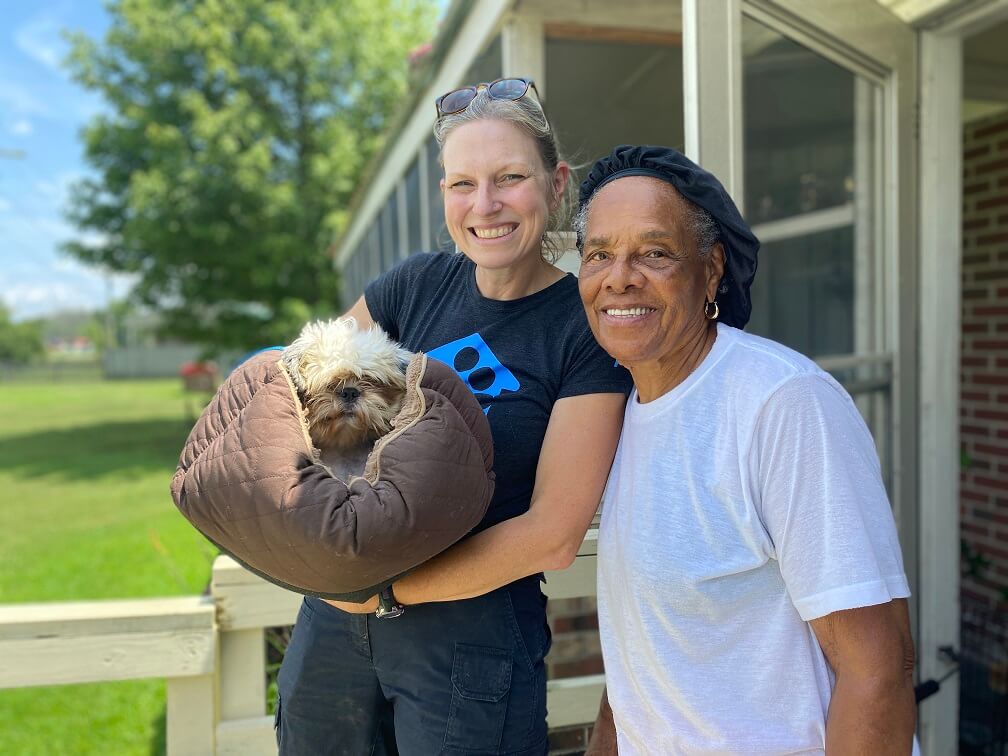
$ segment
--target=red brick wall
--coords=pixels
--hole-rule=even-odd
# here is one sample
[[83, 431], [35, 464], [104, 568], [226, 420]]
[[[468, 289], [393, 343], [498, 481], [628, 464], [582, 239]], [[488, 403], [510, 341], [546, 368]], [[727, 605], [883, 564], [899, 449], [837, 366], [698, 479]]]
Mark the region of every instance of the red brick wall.
[[960, 435], [962, 448], [961, 497], [960, 501], [964, 574], [962, 585], [963, 598], [989, 603], [1008, 602], [1008, 114], [1004, 113], [967, 124], [964, 128], [961, 401]]
[[547, 611], [553, 638], [553, 646], [546, 660], [549, 678], [554, 679], [603, 673], [601, 650], [598, 633], [598, 620], [596, 610], [596, 600], [593, 596], [580, 598], [549, 601]]

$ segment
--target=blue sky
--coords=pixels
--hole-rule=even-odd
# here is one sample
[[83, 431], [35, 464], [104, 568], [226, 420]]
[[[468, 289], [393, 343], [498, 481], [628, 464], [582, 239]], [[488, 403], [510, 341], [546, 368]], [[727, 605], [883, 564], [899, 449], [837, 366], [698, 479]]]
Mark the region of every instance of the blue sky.
[[[0, 0], [0, 233], [0, 300], [11, 309], [16, 320], [67, 309], [103, 307], [110, 295], [120, 299], [129, 290], [130, 280], [83, 266], [59, 251], [60, 243], [81, 234], [62, 217], [69, 186], [88, 171], [83, 159], [79, 131], [102, 107], [101, 99], [74, 84], [61, 64], [69, 48], [60, 33], [64, 29], [81, 30], [93, 38], [103, 37], [109, 23], [101, 0], [42, 0], [35, 2]], [[7, 156], [13, 151], [25, 153], [19, 160]], [[436, 0], [443, 12], [449, 0]]]
[[[63, 0], [25, 3], [14, 0], [0, 0], [0, 149], [0, 297], [18, 320], [62, 309], [102, 307], [109, 292], [122, 297], [130, 283], [121, 277], [107, 278], [59, 253], [59, 243], [79, 235], [61, 214], [69, 185], [86, 172], [78, 131], [101, 107], [100, 99], [75, 85], [60, 64], [68, 49], [61, 35], [62, 28], [81, 30], [93, 37], [103, 36], [108, 21], [100, 0]], [[24, 152], [20, 160], [7, 157], [11, 151]]]

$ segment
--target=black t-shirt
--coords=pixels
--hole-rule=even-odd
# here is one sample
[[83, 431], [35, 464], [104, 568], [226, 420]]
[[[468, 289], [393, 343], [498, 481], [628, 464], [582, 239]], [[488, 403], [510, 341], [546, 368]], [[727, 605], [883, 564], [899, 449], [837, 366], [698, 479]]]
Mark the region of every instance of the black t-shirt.
[[477, 531], [528, 511], [535, 480], [536, 468], [553, 403], [560, 398], [591, 393], [629, 393], [632, 383], [629, 373], [600, 348], [591, 332], [578, 293], [576, 277], [569, 275], [539, 292], [516, 300], [502, 301], [483, 298], [475, 283], [475, 264], [461, 253], [416, 254], [370, 283], [365, 290], [365, 302], [374, 321], [408, 350], [421, 351], [452, 366], [479, 399], [492, 429], [496, 489], [485, 518]]

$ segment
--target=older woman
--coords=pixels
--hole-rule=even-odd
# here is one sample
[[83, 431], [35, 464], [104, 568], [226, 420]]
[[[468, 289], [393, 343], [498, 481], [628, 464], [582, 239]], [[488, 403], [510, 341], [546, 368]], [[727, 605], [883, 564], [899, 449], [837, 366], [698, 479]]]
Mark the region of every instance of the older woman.
[[578, 222], [581, 267], [578, 287], [598, 343], [631, 372], [635, 386], [627, 405], [621, 440], [605, 494], [599, 542], [599, 613], [611, 717], [604, 705], [592, 752], [602, 753], [614, 719], [620, 754], [684, 754], [911, 753], [915, 714], [911, 675], [913, 662], [906, 598], [909, 594], [894, 525], [872, 439], [848, 393], [810, 360], [779, 344], [744, 333], [758, 244], [719, 182], [673, 149], [623, 146], [596, 164], [581, 188]]
[[555, 268], [543, 235], [560, 210], [569, 172], [529, 80], [503, 79], [489, 84], [462, 88], [439, 98], [435, 135], [441, 147], [446, 227], [461, 253], [416, 255], [374, 281], [350, 311], [362, 325], [377, 324], [411, 351], [420, 350], [451, 365], [476, 393], [487, 415], [494, 441], [496, 488], [488, 513], [475, 534], [394, 584], [389, 593], [364, 605], [334, 604], [313, 598], [305, 599], [279, 677], [278, 737], [282, 754], [377, 753], [541, 754], [547, 752], [544, 657], [550, 645], [539, 573], [570, 565], [597, 507], [617, 442], [630, 376], [599, 348], [587, 324], [574, 277]]

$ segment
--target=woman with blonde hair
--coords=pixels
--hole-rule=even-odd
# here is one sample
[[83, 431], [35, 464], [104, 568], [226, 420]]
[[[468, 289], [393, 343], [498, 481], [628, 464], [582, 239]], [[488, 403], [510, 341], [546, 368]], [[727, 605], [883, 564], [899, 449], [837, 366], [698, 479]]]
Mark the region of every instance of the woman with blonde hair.
[[563, 200], [570, 174], [531, 80], [508, 78], [451, 91], [438, 99], [435, 133], [441, 152], [446, 227], [460, 253], [415, 255], [369, 284], [349, 313], [363, 325], [377, 324], [406, 347], [450, 364], [480, 399], [494, 438], [496, 490], [486, 517], [470, 536], [397, 582], [379, 598], [358, 606], [305, 598], [279, 677], [278, 738], [281, 754], [386, 753], [544, 754], [547, 744], [544, 658], [551, 644], [540, 583], [543, 571], [570, 566], [596, 510], [615, 451], [630, 378], [597, 346], [581, 306], [575, 278], [554, 266], [546, 230], [566, 226]]

